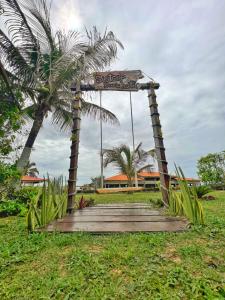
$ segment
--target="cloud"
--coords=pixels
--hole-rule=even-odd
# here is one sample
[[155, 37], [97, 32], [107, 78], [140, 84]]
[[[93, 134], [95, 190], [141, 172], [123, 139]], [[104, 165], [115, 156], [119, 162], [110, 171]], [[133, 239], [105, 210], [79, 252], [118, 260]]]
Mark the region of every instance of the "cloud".
[[[165, 140], [166, 152], [170, 170], [173, 170], [173, 162], [176, 162], [183, 167], [187, 176], [196, 176], [196, 162], [199, 157], [210, 152], [220, 151], [224, 149], [224, 142], [222, 136], [225, 126], [225, 83], [224, 76], [225, 62], [224, 58], [225, 48], [225, 1], [178, 1], [147, 1], [141, 2], [133, 1], [111, 0], [73, 1], [67, 0], [63, 1], [55, 0], [53, 4], [52, 18], [56, 27], [82, 30], [85, 24], [89, 29], [93, 24], [103, 31], [107, 25], [125, 45], [125, 51], [119, 51], [119, 58], [111, 68], [116, 70], [131, 69], [140, 69], [159, 82], [161, 86], [157, 93], [162, 127]], [[32, 158], [38, 165], [42, 173], [48, 172], [53, 175], [68, 174], [70, 147], [69, 135], [61, 133], [47, 121], [38, 138]], [[100, 171], [99, 144], [100, 146], [99, 122], [84, 117], [82, 121], [81, 139], [78, 174], [78, 184], [88, 182], [91, 176], [99, 175]], [[117, 115], [121, 123], [120, 127], [103, 126], [104, 147], [112, 147], [124, 142], [132, 145], [130, 119], [129, 100], [129, 93], [124, 92], [103, 92], [103, 105]], [[135, 136], [136, 143], [142, 142], [145, 149], [151, 148], [154, 144], [148, 106], [147, 92], [132, 93], [132, 98], [134, 110]], [[98, 93], [92, 95], [93, 103], [99, 103]], [[114, 174], [116, 170], [108, 167], [105, 174]]]

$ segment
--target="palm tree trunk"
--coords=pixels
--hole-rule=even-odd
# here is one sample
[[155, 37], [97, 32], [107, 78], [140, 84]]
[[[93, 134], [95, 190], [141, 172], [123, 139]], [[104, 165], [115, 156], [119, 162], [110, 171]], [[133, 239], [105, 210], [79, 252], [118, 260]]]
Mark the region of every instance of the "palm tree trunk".
[[26, 167], [29, 162], [30, 157], [33, 146], [41, 127], [43, 123], [44, 118], [48, 109], [47, 108], [46, 106], [40, 105], [36, 111], [33, 123], [31, 130], [29, 134], [23, 150], [21, 155], [17, 162], [17, 167], [22, 174], [23, 174]]
[[72, 136], [71, 138], [72, 142], [71, 147], [70, 166], [69, 170], [68, 191], [68, 198], [67, 211], [68, 213], [72, 213], [74, 209], [75, 196], [76, 192], [77, 172], [78, 164], [79, 144], [80, 134], [81, 112], [81, 95], [80, 86], [77, 85], [77, 90], [75, 96], [74, 106], [73, 111], [73, 119]]

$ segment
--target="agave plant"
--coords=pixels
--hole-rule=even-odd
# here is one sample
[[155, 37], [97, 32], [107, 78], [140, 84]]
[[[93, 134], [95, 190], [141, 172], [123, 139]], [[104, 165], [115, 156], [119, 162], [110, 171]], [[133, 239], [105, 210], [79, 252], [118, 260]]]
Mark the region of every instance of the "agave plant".
[[181, 168], [176, 166], [175, 165], [177, 179], [179, 184], [180, 192], [178, 192], [174, 191], [170, 186], [169, 193], [169, 209], [173, 214], [178, 215], [182, 215], [188, 218], [191, 223], [194, 224], [204, 224], [204, 214], [202, 206], [203, 205], [199, 202], [197, 194], [194, 189], [190, 189], [188, 185], [183, 172]]
[[[18, 169], [23, 172], [28, 163], [32, 148], [45, 118], [49, 115], [52, 117], [52, 122], [58, 125], [61, 129], [72, 126], [72, 106], [73, 96], [70, 90], [71, 83], [74, 82], [91, 79], [91, 73], [101, 70], [105, 67], [110, 65], [111, 61], [116, 58], [118, 46], [122, 48], [123, 46], [111, 31], [106, 31], [101, 35], [95, 26], [92, 31], [88, 31], [83, 35], [76, 31], [70, 31], [66, 33], [60, 29], [54, 34], [51, 24], [50, 17], [50, 10], [46, 0], [0, 0], [0, 9], [1, 19], [6, 23], [0, 22], [0, 75], [3, 79], [13, 95], [15, 88], [19, 88], [23, 93], [26, 98], [30, 100], [31, 104], [24, 109], [24, 113], [32, 119], [32, 126], [23, 150], [17, 164]], [[93, 116], [99, 116], [101, 110], [102, 120], [116, 122], [116, 118], [114, 114], [82, 99], [82, 113]]]
[[30, 203], [29, 202], [29, 207], [27, 215], [27, 226], [29, 231], [33, 231], [37, 227], [42, 227], [48, 224], [55, 219], [61, 218], [66, 215], [67, 203], [67, 196], [65, 191], [63, 177], [58, 177], [60, 178], [51, 180], [49, 178], [45, 181], [41, 191], [36, 198], [32, 199]]

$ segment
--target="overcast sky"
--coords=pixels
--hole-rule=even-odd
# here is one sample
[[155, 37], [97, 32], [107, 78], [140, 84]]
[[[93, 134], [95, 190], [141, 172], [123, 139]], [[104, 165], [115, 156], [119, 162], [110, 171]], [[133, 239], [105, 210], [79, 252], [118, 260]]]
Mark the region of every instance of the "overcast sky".
[[[84, 26], [90, 28], [95, 24], [102, 32], [106, 27], [114, 32], [124, 45], [125, 50], [119, 52], [117, 61], [111, 66], [111, 70], [140, 69], [160, 83], [160, 88], [157, 92], [159, 107], [169, 169], [173, 171], [174, 161], [182, 167], [186, 176], [196, 176], [196, 163], [198, 158], [210, 152], [225, 150], [224, 136], [225, 122], [225, 0], [165, 1], [106, 0], [52, 0], [52, 20], [55, 28], [84, 30]], [[62, 174], [68, 176], [70, 145], [69, 134], [61, 133], [46, 120], [35, 145], [31, 160], [36, 162], [41, 175], [48, 173], [55, 176]], [[104, 147], [111, 147], [126, 143], [132, 145], [129, 103], [129, 93], [123, 92], [103, 92], [103, 105], [116, 114], [120, 122], [120, 127], [103, 126]], [[90, 177], [100, 175], [99, 149], [100, 145], [99, 122], [84, 117], [82, 123], [78, 175], [78, 184], [90, 182]], [[147, 92], [133, 93], [135, 139], [137, 144], [143, 141], [143, 149], [149, 149], [154, 147], [148, 107]], [[89, 101], [99, 103], [99, 93], [86, 96]], [[105, 171], [106, 176], [118, 173], [115, 169], [108, 167]]]

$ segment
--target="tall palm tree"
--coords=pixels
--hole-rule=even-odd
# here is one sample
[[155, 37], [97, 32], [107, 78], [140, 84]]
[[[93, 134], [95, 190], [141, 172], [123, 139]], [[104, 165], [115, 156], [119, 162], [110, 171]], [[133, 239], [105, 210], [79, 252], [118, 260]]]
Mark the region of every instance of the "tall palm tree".
[[33, 177], [37, 177], [38, 174], [39, 176], [39, 172], [36, 166], [36, 163], [32, 162], [30, 163], [29, 161], [28, 164], [25, 169], [25, 175], [27, 175]]
[[141, 142], [133, 152], [128, 145], [123, 144], [118, 147], [114, 147], [113, 149], [105, 149], [103, 150], [104, 160], [104, 167], [106, 167], [110, 164], [112, 164], [116, 167], [118, 168], [121, 173], [126, 175], [128, 179], [128, 186], [132, 187], [135, 173], [136, 169], [137, 173], [147, 168], [153, 166], [150, 164], [146, 164], [147, 160], [151, 156], [153, 152], [143, 150], [141, 146], [143, 146]]
[[[33, 103], [24, 109], [24, 113], [32, 119], [32, 126], [23, 150], [21, 155], [17, 163], [17, 167], [23, 172], [28, 163], [33, 145], [46, 117], [51, 114], [53, 123], [58, 125], [62, 129], [71, 127], [73, 123], [72, 115], [73, 97], [71, 94], [70, 87], [72, 81], [79, 82], [83, 80], [91, 79], [91, 72], [101, 70], [110, 64], [117, 54], [117, 46], [123, 48], [122, 44], [119, 42], [111, 31], [106, 31], [102, 36], [94, 26], [93, 31], [86, 31], [85, 36], [81, 36], [78, 32], [72, 31], [66, 32], [59, 30], [54, 34], [52, 28], [50, 20], [50, 10], [45, 0], [0, 0], [0, 11], [5, 19], [5, 27], [8, 32], [6, 35], [5, 30], [0, 29], [0, 55], [1, 59], [0, 72], [2, 76], [8, 83], [8, 87], [19, 87], [27, 98]], [[81, 113], [84, 114], [99, 117], [101, 110], [103, 120], [107, 121], [116, 122], [117, 120], [114, 114], [107, 110], [85, 101], [81, 99], [82, 106]]]

